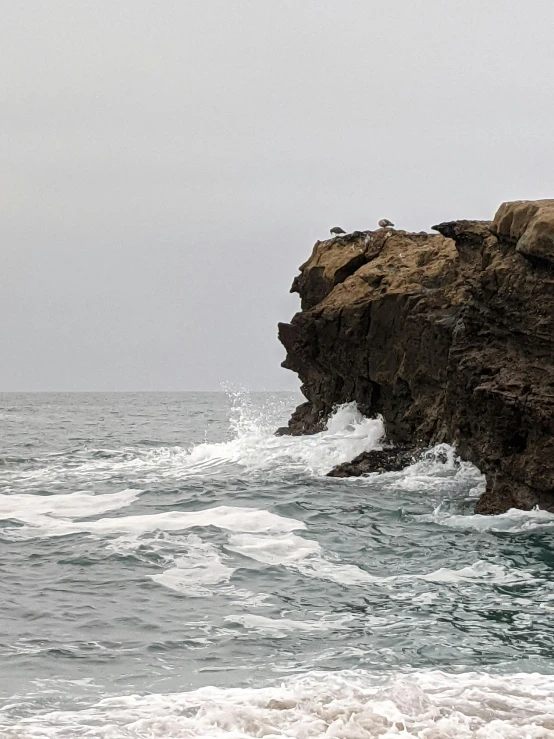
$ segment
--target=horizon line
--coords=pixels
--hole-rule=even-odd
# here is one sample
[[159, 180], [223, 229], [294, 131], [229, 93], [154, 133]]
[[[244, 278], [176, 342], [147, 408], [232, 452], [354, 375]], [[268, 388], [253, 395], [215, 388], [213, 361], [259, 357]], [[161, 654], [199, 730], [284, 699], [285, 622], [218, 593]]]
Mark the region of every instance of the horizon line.
[[228, 389], [206, 390], [207, 389], [199, 390], [195, 389], [191, 390], [166, 390], [162, 389], [154, 390], [137, 389], [127, 390], [45, 390], [0, 390], [0, 395], [9, 394], [110, 394], [118, 394], [127, 393], [131, 394], [146, 393], [212, 393], [227, 394], [230, 392], [272, 393], [289, 392], [299, 392], [299, 389], [284, 388], [276, 389], [267, 389], [239, 387], [231, 387]]

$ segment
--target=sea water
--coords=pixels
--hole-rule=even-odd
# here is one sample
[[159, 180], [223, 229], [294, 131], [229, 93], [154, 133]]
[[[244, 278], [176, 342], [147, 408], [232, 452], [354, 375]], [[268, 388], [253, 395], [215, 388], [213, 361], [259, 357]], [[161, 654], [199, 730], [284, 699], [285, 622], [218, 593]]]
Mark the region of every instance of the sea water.
[[458, 460], [452, 447], [441, 446], [404, 471], [349, 480], [324, 477], [331, 468], [382, 442], [382, 420], [362, 418], [353, 404], [339, 407], [323, 433], [299, 438], [274, 436], [300, 398], [294, 394], [196, 393], [121, 394], [0, 394], [0, 736], [9, 739], [93, 737], [115, 739], [137, 737], [320, 737], [525, 738], [554, 737], [554, 516], [542, 511], [512, 511], [493, 518], [472, 514], [485, 482], [477, 469]]

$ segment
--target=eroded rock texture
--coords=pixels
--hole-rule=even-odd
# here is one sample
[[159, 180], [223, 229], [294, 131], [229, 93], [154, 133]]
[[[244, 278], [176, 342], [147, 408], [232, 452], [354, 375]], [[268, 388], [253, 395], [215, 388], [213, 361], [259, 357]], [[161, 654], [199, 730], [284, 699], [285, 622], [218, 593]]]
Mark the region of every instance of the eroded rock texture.
[[364, 452], [355, 457], [352, 461], [338, 465], [326, 475], [330, 477], [345, 477], [358, 476], [370, 473], [379, 473], [397, 471], [404, 469], [418, 460], [423, 450], [415, 448], [410, 445], [406, 446], [399, 446]]
[[528, 509], [536, 505], [554, 512], [554, 200], [502, 204], [492, 222], [452, 221], [433, 227], [437, 234], [412, 233], [396, 230], [365, 231], [316, 243], [309, 261], [302, 265], [291, 290], [300, 294], [302, 309], [289, 324], [279, 324], [279, 336], [288, 353], [282, 366], [298, 373], [307, 402], [298, 407], [289, 422], [288, 433], [312, 433], [322, 428], [334, 405], [355, 400], [366, 415], [383, 414], [390, 441], [404, 445], [429, 445], [441, 442], [455, 444], [461, 457], [476, 464], [487, 476], [487, 490], [476, 506], [479, 513], [498, 513], [513, 507]]

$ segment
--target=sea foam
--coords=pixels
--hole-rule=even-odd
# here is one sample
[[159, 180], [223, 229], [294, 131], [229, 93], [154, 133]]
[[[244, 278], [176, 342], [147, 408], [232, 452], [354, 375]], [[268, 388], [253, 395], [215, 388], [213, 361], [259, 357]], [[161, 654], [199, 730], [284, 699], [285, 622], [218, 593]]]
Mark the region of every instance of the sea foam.
[[228, 689], [209, 687], [183, 693], [118, 696], [107, 698], [90, 707], [74, 711], [57, 711], [13, 721], [0, 713], [0, 729], [5, 739], [77, 739], [81, 737], [94, 737], [98, 739], [181, 738], [207, 737], [236, 739], [288, 737], [298, 739], [319, 739], [325, 737], [340, 739], [392, 739], [399, 736], [409, 739], [546, 739], [554, 735], [554, 676], [538, 674], [493, 675], [481, 672], [454, 674], [437, 671], [421, 671], [385, 677], [362, 672], [311, 673], [287, 679], [277, 687]]
[[429, 519], [441, 525], [468, 530], [517, 533], [525, 533], [537, 530], [545, 530], [554, 528], [554, 514], [535, 508], [529, 511], [525, 511], [517, 509], [511, 509], [504, 513], [492, 516], [479, 514], [469, 515], [452, 515], [443, 511], [440, 505]]
[[378, 580], [364, 570], [354, 565], [344, 564], [331, 560], [323, 556], [322, 548], [317, 541], [300, 537], [292, 533], [286, 533], [276, 536], [269, 536], [247, 534], [237, 535], [231, 535], [226, 548], [230, 551], [241, 554], [258, 562], [270, 565], [280, 565], [296, 571], [307, 577], [332, 581], [345, 585], [360, 585]]

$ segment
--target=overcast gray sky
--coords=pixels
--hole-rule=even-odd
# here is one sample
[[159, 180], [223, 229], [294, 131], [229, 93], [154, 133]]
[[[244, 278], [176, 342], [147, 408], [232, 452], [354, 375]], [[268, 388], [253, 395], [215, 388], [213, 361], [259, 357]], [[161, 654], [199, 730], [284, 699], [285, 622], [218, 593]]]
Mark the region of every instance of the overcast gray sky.
[[1, 195], [0, 200], [0, 390], [170, 390], [217, 389], [224, 380], [257, 389], [295, 388], [295, 377], [279, 367], [284, 352], [276, 340], [276, 321], [289, 319], [298, 308], [297, 297], [287, 293], [298, 266], [309, 255], [313, 242], [337, 224], [348, 230], [374, 228], [378, 218], [388, 217], [401, 227], [421, 230], [442, 219], [489, 218], [502, 200], [553, 196], [554, 148], [554, 1], [546, 0], [128, 0], [19, 0], [3, 3], [0, 36]]

